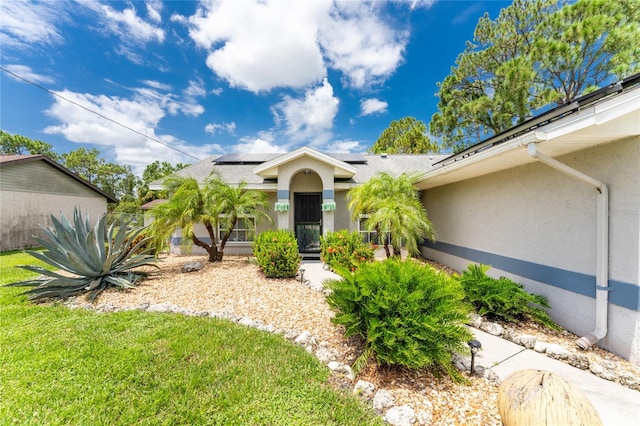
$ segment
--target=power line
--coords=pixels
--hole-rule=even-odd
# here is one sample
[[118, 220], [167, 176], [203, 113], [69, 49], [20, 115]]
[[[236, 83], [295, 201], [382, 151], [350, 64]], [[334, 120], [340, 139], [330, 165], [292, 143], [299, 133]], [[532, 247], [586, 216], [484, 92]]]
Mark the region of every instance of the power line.
[[178, 152], [194, 159], [200, 161], [201, 159], [150, 136], [143, 133], [117, 121], [74, 101], [67, 98], [28, 79], [17, 74], [1, 66], [0, 69], [5, 72], [50, 94], [75, 105], [87, 111], [126, 129], [131, 131], [152, 141], [158, 143]]

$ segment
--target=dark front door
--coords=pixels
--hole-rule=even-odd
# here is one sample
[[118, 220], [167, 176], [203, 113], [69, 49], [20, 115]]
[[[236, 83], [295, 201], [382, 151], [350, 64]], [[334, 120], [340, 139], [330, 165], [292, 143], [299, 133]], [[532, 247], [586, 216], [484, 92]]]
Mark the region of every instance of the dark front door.
[[299, 250], [301, 253], [320, 252], [320, 236], [322, 233], [322, 213], [321, 209], [322, 197], [322, 193], [294, 193], [294, 208], [295, 230]]

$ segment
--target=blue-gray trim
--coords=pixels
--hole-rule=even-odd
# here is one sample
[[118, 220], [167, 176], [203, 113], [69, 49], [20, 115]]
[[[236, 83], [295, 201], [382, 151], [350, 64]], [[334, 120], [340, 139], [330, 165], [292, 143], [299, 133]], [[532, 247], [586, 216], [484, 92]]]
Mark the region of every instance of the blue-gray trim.
[[[173, 246], [177, 246], [181, 245], [182, 241], [182, 237], [172, 237], [171, 240], [171, 244], [175, 245]], [[207, 237], [200, 237], [199, 240], [209, 245], [211, 244], [211, 238]]]
[[334, 190], [326, 189], [324, 189], [323, 192], [323, 198], [326, 199], [334, 199]]
[[277, 190], [277, 198], [280, 199], [288, 199], [289, 197], [289, 190]]
[[[491, 253], [447, 243], [425, 241], [424, 246], [431, 249], [466, 259], [472, 262], [489, 265], [497, 269], [512, 273], [519, 276], [583, 295], [595, 298], [595, 285], [596, 279], [594, 275], [585, 274]], [[640, 286], [629, 283], [611, 279], [608, 281], [610, 290], [609, 295], [609, 302], [622, 307], [636, 311], [640, 311]]]

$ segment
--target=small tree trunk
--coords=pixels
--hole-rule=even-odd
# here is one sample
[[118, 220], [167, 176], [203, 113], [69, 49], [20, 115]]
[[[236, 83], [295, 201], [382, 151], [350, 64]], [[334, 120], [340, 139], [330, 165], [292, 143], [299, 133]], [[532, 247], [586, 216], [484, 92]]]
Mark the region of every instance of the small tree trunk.
[[601, 426], [602, 422], [598, 414], [590, 402], [581, 392], [558, 376], [548, 372], [537, 370], [528, 369], [518, 371], [509, 376], [499, 387], [498, 398], [498, 407], [501, 418], [502, 424], [506, 426], [548, 425], [583, 426]]
[[384, 238], [383, 246], [385, 251], [386, 257], [389, 258], [391, 257], [391, 254], [388, 243], [387, 238], [382, 234], [381, 229], [379, 224], [376, 224], [375, 229], [379, 240], [380, 240]]
[[234, 216], [232, 220], [230, 228], [226, 230], [223, 239], [221, 240], [220, 247], [218, 251], [218, 258], [217, 260], [221, 262], [223, 258], [224, 250], [224, 249], [229, 238], [231, 232], [235, 226], [237, 221], [237, 217]]
[[206, 244], [206, 243], [199, 239], [194, 235], [192, 239], [193, 239], [193, 243], [197, 246], [203, 248], [208, 254], [208, 261], [211, 262], [216, 262], [217, 260], [217, 248], [215, 244], [209, 245]]

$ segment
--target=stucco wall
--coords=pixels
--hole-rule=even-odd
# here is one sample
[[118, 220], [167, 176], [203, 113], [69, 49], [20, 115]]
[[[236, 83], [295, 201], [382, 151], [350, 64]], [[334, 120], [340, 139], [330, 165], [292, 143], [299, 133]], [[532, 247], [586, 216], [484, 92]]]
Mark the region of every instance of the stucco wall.
[[83, 217], [88, 213], [90, 220], [94, 222], [107, 211], [107, 205], [106, 198], [73, 179], [42, 162], [35, 161], [27, 163], [20, 163], [13, 165], [4, 165], [0, 170], [0, 251], [33, 247], [40, 245], [31, 236], [44, 237], [40, 226], [51, 227], [50, 214], [60, 217], [61, 212], [71, 219], [75, 205], [82, 211]]
[[[595, 280], [596, 190], [541, 163], [536, 163], [424, 191], [423, 200], [438, 233], [438, 244], [423, 248], [424, 255], [447, 264], [458, 270], [464, 270], [469, 262], [493, 264], [490, 274], [508, 276], [524, 284], [529, 291], [546, 295], [552, 304], [551, 316], [569, 330], [579, 335], [589, 333], [595, 327]], [[610, 190], [609, 271], [610, 282], [609, 333], [598, 345], [640, 364], [640, 303], [638, 299], [640, 264], [640, 138], [636, 137], [603, 145], [559, 158], [561, 162], [607, 184]], [[544, 153], [544, 143], [538, 149]]]

